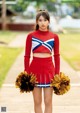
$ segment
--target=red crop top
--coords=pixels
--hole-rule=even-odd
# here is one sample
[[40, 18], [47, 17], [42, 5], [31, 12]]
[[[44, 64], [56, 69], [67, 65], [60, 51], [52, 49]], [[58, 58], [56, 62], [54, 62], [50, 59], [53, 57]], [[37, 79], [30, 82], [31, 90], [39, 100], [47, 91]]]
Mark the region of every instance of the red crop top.
[[59, 50], [59, 39], [57, 35], [49, 31], [42, 31], [38, 30], [33, 32], [29, 34], [28, 35], [26, 41], [25, 53], [24, 58], [24, 69], [26, 72], [29, 67], [30, 57], [31, 51], [34, 53], [52, 53], [53, 50], [54, 54], [53, 57], [54, 55], [55, 70], [55, 74], [59, 74], [60, 67], [60, 63]]

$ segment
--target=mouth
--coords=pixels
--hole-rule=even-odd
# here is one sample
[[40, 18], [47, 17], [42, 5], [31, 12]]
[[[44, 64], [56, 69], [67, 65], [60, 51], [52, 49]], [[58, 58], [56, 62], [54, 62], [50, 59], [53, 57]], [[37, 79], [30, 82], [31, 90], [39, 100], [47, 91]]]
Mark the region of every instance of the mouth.
[[42, 27], [45, 27], [45, 25], [42, 25]]

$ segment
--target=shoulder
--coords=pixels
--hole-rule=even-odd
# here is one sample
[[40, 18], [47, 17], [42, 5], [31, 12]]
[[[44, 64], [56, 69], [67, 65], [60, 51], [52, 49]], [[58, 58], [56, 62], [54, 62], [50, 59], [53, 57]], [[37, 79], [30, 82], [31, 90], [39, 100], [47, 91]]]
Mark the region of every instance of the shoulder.
[[49, 31], [50, 35], [55, 36], [53, 37], [58, 37], [58, 35], [56, 33]]
[[34, 33], [35, 35], [35, 31], [31, 32], [29, 32], [26, 37], [26, 40], [31, 40], [33, 35]]
[[27, 38], [30, 37], [31, 37], [37, 33], [37, 31], [33, 31], [33, 32], [28, 33]]
[[50, 31], [50, 35], [55, 39], [53, 40], [59, 40], [59, 36], [55, 33]]

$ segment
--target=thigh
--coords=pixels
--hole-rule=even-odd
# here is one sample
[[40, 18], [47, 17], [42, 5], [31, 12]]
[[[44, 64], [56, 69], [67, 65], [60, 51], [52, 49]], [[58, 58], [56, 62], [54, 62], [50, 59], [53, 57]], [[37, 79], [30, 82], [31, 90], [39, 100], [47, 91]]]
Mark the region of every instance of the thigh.
[[45, 88], [43, 89], [44, 93], [44, 101], [45, 103], [52, 102], [53, 89], [50, 87], [49, 88]]
[[33, 98], [35, 103], [37, 103], [37, 104], [42, 102], [42, 88], [34, 87], [34, 89], [32, 93], [33, 93]]

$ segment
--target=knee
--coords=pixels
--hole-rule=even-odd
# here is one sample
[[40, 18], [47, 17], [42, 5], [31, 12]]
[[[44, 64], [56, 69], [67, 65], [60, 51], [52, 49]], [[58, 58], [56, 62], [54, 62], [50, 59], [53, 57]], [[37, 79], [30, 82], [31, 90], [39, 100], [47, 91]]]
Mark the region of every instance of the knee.
[[51, 106], [52, 104], [52, 99], [48, 98], [47, 98], [45, 99], [44, 100], [45, 106]]
[[42, 101], [38, 99], [39, 100], [35, 100], [34, 103], [36, 106], [40, 106], [42, 102]]

